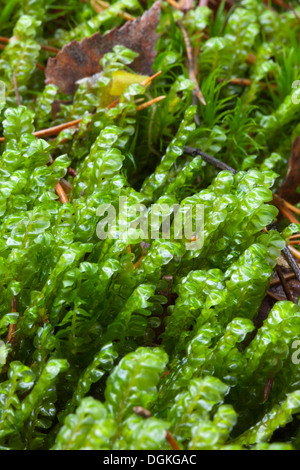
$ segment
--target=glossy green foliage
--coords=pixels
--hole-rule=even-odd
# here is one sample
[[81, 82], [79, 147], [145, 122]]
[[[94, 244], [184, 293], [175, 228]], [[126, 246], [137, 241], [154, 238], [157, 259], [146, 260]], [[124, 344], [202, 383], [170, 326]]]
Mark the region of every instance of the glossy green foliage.
[[[100, 12], [93, 9], [93, 3], [70, 0], [58, 9], [52, 0], [4, 0], [0, 16], [0, 35], [12, 38], [0, 51], [0, 79], [5, 85], [5, 101], [0, 103], [0, 179], [0, 449], [38, 450], [171, 450], [169, 432], [182, 450], [281, 450], [299, 449], [300, 378], [299, 359], [300, 306], [287, 301], [276, 303], [261, 326], [257, 317], [283, 248], [298, 226], [283, 227], [283, 231], [263, 230], [277, 218], [278, 211], [272, 204], [272, 192], [285, 173], [292, 140], [298, 133], [299, 104], [295, 98], [294, 80], [299, 79], [300, 59], [297, 40], [300, 24], [292, 11], [267, 8], [262, 2], [244, 0], [227, 12], [223, 1], [215, 16], [208, 7], [196, 7], [183, 14], [163, 1], [153, 71], [163, 71], [147, 88], [140, 77], [131, 73], [130, 84], [119, 79], [129, 72], [136, 53], [119, 44], [101, 59], [102, 74], [81, 81], [74, 96], [63, 96], [54, 84], [45, 83], [41, 67], [53, 53], [40, 46], [60, 47], [74, 39], [78, 41], [100, 30], [102, 34], [124, 23], [124, 11], [138, 17], [153, 1], [115, 0]], [[185, 64], [186, 47], [178, 21], [186, 27], [193, 49], [199, 48], [197, 78], [207, 106], [198, 103], [193, 95], [194, 86]], [[191, 206], [193, 224], [201, 220], [200, 245], [191, 243], [198, 237], [185, 233], [179, 238], [175, 222], [178, 209], [184, 212]], [[186, 155], [185, 146], [204, 149], [237, 171], [218, 171], [199, 156]], [[54, 136], [35, 137], [32, 133], [81, 118], [78, 128], [70, 127]], [[101, 237], [101, 224], [108, 214], [108, 205], [116, 217], [110, 227], [110, 236]], [[140, 111], [140, 103], [164, 95], [164, 100]], [[131, 225], [144, 213], [149, 221], [138, 226], [138, 236]], [[231, 82], [233, 78], [251, 78], [248, 88]], [[64, 188], [69, 202], [58, 199], [58, 183]], [[149, 223], [159, 209], [160, 215], [151, 227]], [[204, 219], [195, 211], [200, 204]], [[298, 3], [293, 2], [296, 13], [300, 15]], [[107, 106], [119, 98], [115, 106]]]
[[16, 104], [16, 99], [14, 95], [14, 87], [17, 86], [21, 97], [25, 95], [27, 90], [27, 85], [34, 72], [38, 59], [40, 51], [40, 46], [36, 40], [37, 31], [41, 23], [34, 16], [26, 15], [22, 15], [19, 19], [14, 28], [12, 37], [9, 43], [6, 47], [0, 59], [0, 75], [6, 86], [6, 95], [7, 103], [14, 105]]
[[58, 434], [54, 449], [73, 449], [77, 450], [92, 449], [97, 450], [114, 448], [127, 450], [132, 449], [156, 449], [158, 442], [163, 446], [166, 430], [166, 423], [154, 418], [145, 421], [133, 414], [133, 406], [151, 407], [156, 397], [159, 376], [163, 371], [168, 359], [166, 354], [160, 349], [139, 348], [133, 353], [129, 354], [121, 360], [108, 378], [105, 393], [106, 400], [104, 404], [92, 398], [84, 398], [74, 415], [68, 415], [63, 426]]

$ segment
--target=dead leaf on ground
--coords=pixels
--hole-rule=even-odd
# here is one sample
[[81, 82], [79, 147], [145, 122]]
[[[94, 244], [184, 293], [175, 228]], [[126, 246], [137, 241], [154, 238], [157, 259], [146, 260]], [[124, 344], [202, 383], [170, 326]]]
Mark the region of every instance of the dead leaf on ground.
[[300, 195], [297, 191], [297, 188], [300, 187], [300, 137], [297, 137], [293, 143], [292, 152], [291, 156], [289, 160], [289, 167], [288, 172], [286, 178], [284, 182], [279, 190], [279, 196], [287, 201], [292, 204], [297, 204], [300, 200]]
[[113, 47], [117, 45], [123, 45], [138, 53], [139, 55], [130, 66], [137, 73], [144, 75], [149, 75], [153, 74], [152, 65], [156, 55], [155, 49], [158, 37], [156, 30], [159, 21], [161, 5], [161, 0], [158, 0], [153, 6], [140, 17], [131, 22], [129, 21], [119, 28], [115, 28], [103, 36], [98, 32], [88, 38], [84, 38], [81, 42], [75, 40], [64, 46], [62, 50], [53, 58], [49, 58], [46, 70], [46, 83], [53, 83], [62, 91], [66, 94], [74, 94], [77, 87], [76, 82], [85, 77], [89, 77], [101, 71], [101, 67], [99, 62], [105, 53], [112, 51]]

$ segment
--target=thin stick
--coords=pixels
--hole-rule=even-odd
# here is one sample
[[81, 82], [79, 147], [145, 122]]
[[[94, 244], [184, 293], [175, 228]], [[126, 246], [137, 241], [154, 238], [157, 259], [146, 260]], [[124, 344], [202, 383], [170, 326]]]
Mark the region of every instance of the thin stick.
[[55, 190], [61, 201], [63, 205], [64, 204], [68, 203], [68, 199], [64, 190], [61, 184], [59, 183], [55, 186]]
[[268, 295], [277, 301], [282, 301], [283, 299], [278, 296], [274, 294], [270, 291], [268, 289], [267, 294]]
[[293, 256], [293, 254], [296, 258], [300, 259], [300, 252], [292, 247], [293, 246], [285, 246], [282, 251], [283, 255], [291, 268], [294, 271], [296, 279], [300, 282], [300, 269], [297, 262], [296, 261]]
[[196, 37], [196, 45], [193, 50], [193, 57], [194, 73], [197, 79], [198, 71], [198, 59], [200, 54], [200, 50], [201, 40], [202, 39], [200, 35], [197, 39]]
[[264, 401], [267, 401], [268, 398], [272, 388], [274, 380], [273, 378], [268, 378], [268, 379], [265, 386], [264, 393]]
[[288, 300], [294, 302], [293, 298], [289, 289], [288, 285], [281, 269], [280, 266], [277, 266], [277, 273], [280, 280], [286, 296]]
[[134, 265], [134, 269], [138, 269], [142, 261], [145, 257], [145, 255], [142, 255], [139, 259]]
[[169, 431], [166, 431], [166, 439], [168, 443], [169, 443], [173, 450], [181, 450], [179, 446], [176, 441], [172, 435]]
[[[288, 248], [290, 253], [294, 255], [297, 259], [300, 259], [300, 252], [292, 246], [290, 244]], [[299, 272], [299, 276], [298, 278], [295, 272], [295, 274], [300, 283], [300, 270]], [[299, 267], [295, 260], [293, 261], [297, 264], [298, 270], [299, 268]]]
[[163, 95], [161, 96], [160, 96], [144, 103], [136, 107], [136, 111], [140, 111], [147, 108], [152, 105], [161, 101], [167, 97]]
[[18, 105], [19, 106], [21, 106], [21, 100], [18, 88], [17, 82], [17, 78], [15, 72], [13, 72], [13, 81], [15, 94]]
[[251, 81], [253, 80], [242, 78], [232, 78], [234, 79], [230, 79], [229, 83], [234, 85], [247, 86], [251, 86], [253, 82]]
[[115, 100], [107, 106], [107, 109], [111, 109], [117, 106], [120, 102], [120, 98], [118, 98]]
[[[283, 256], [288, 263], [290, 267], [294, 273], [296, 278], [300, 283], [300, 269], [298, 264], [294, 258], [293, 255], [294, 253], [294, 256], [300, 259], [300, 252], [289, 245], [284, 247], [281, 252]], [[268, 229], [277, 231], [276, 223], [272, 223], [268, 225]]]
[[62, 178], [60, 181], [60, 185], [61, 185], [64, 191], [67, 196], [68, 197], [72, 189], [72, 184], [67, 181], [66, 179]]
[[167, 0], [167, 4], [168, 3], [175, 8], [179, 10], [181, 9], [180, 5], [174, 0]]
[[[9, 329], [7, 338], [6, 342], [8, 343], [12, 343], [13, 341], [16, 329], [16, 325], [11, 323], [10, 325], [9, 323]], [[17, 309], [16, 300], [16, 296], [14, 296], [12, 301], [11, 308], [11, 312], [14, 313], [15, 313]]]
[[160, 75], [161, 75], [162, 71], [158, 71], [158, 72], [144, 80], [145, 81], [141, 82], [141, 85], [146, 86], [156, 78]]
[[39, 63], [36, 63], [36, 68], [42, 71], [43, 72], [45, 72], [46, 68], [46, 67]]
[[[227, 84], [229, 84], [247, 87], [247, 86], [251, 86], [253, 82], [252, 80], [243, 78], [234, 78], [227, 80], [223, 78], [219, 78], [218, 81], [218, 82], [222, 83], [227, 81]], [[261, 82], [260, 84], [261, 84], [264, 89], [269, 90], [269, 88], [271, 88], [275, 90], [277, 88], [276, 84], [270, 84]]]
[[223, 83], [223, 82], [227, 82], [227, 84], [237, 85], [242, 86], [251, 86], [252, 84], [252, 80], [243, 78], [231, 78], [233, 79], [217, 78], [218, 82]]
[[79, 118], [79, 119], [62, 124], [46, 129], [45, 129], [38, 131], [33, 132], [33, 135], [37, 137], [46, 137], [54, 135], [57, 135], [62, 131], [68, 128], [76, 126], [82, 121], [82, 118]]
[[41, 49], [46, 51], [56, 53], [60, 52], [60, 49], [52, 46], [46, 45], [40, 45]]
[[187, 32], [183, 25], [179, 23], [183, 36], [186, 48], [188, 60], [189, 70], [189, 75], [190, 79], [194, 82], [195, 86], [193, 92], [199, 100], [204, 106], [206, 106], [206, 102], [202, 93], [199, 87], [198, 81], [194, 71], [193, 55], [193, 51], [189, 37]]
[[285, 201], [275, 194], [273, 194], [273, 202], [279, 209], [286, 218], [292, 223], [300, 224], [299, 223], [299, 221], [294, 214], [290, 211], [286, 205]]
[[292, 223], [299, 224], [299, 220], [295, 217], [293, 213], [283, 207], [279, 207], [278, 205], [278, 207], [285, 217]]
[[[198, 58], [200, 54], [200, 50], [201, 36], [200, 36], [196, 39], [197, 43], [193, 50], [193, 69], [197, 82], [198, 70]], [[197, 112], [194, 116], [194, 119], [197, 126], [199, 127], [201, 123], [198, 113]], [[193, 95], [193, 104], [196, 105], [197, 105], [197, 97], [194, 92]]]
[[289, 209], [297, 214], [300, 214], [300, 209], [293, 205], [283, 199], [281, 200], [284, 201], [285, 206]]
[[[273, 279], [270, 284], [270, 286], [274, 286], [280, 284], [280, 282], [281, 282], [279, 278], [275, 279]], [[295, 278], [295, 273], [290, 273], [285, 276], [284, 277], [286, 281], [291, 279]]]
[[273, 194], [273, 200], [277, 202], [282, 206], [286, 207], [286, 209], [290, 210], [298, 214], [300, 214], [300, 209], [288, 202], [287, 201], [276, 194]]
[[199, 155], [203, 160], [219, 169], [223, 170], [230, 171], [235, 174], [237, 174], [237, 171], [223, 162], [207, 154], [200, 149], [197, 149], [187, 146], [184, 147], [184, 152], [190, 155], [194, 156]]

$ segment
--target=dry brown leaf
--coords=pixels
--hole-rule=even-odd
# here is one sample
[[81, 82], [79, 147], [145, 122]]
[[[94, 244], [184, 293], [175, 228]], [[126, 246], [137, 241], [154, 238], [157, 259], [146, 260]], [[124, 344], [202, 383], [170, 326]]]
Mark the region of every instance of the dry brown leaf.
[[141, 16], [132, 22], [128, 21], [122, 27], [114, 29], [104, 35], [97, 33], [88, 38], [84, 38], [81, 42], [75, 40], [64, 46], [62, 50], [53, 58], [49, 58], [46, 70], [46, 83], [53, 83], [62, 91], [67, 94], [74, 94], [77, 87], [76, 82], [82, 78], [91, 76], [101, 71], [100, 60], [104, 54], [111, 51], [115, 45], [123, 45], [131, 49], [139, 54], [130, 67], [136, 72], [143, 75], [149, 75], [153, 74], [152, 65], [156, 55], [155, 47], [157, 42], [158, 37], [156, 30], [159, 21], [161, 5], [161, 0], [157, 0], [152, 7]]
[[297, 137], [293, 143], [292, 152], [291, 156], [289, 160], [289, 167], [288, 172], [286, 178], [284, 182], [279, 190], [279, 196], [287, 201], [292, 204], [297, 204], [300, 200], [300, 195], [297, 191], [297, 188], [300, 187], [300, 137]]

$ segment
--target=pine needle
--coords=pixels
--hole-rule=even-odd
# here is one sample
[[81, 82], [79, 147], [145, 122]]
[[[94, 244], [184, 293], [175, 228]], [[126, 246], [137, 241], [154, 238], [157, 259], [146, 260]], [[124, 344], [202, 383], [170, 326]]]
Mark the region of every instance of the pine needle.
[[55, 190], [60, 199], [60, 201], [63, 203], [61, 204], [65, 204], [69, 202], [66, 194], [61, 184], [59, 183], [55, 186]]
[[159, 102], [166, 98], [167, 97], [163, 95], [161, 96], [160, 96], [151, 100], [141, 104], [142, 105], [137, 106], [136, 111], [140, 111], [149, 107], [154, 104]]

